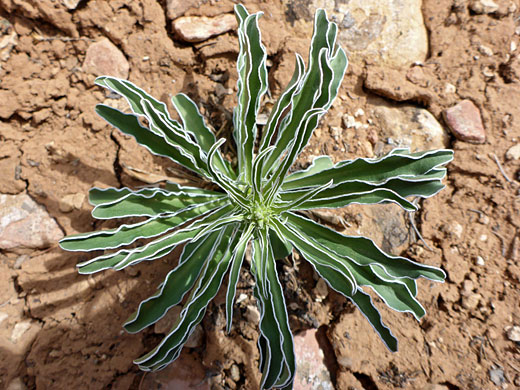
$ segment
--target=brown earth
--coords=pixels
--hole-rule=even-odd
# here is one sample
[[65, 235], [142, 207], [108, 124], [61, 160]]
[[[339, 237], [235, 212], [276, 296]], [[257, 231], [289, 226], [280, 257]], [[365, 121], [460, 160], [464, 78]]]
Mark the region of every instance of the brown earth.
[[[520, 324], [520, 160], [506, 159], [506, 152], [520, 141], [520, 65], [515, 48], [520, 40], [520, 2], [497, 1], [499, 9], [490, 14], [476, 14], [465, 0], [424, 0], [422, 10], [429, 37], [429, 56], [425, 62], [399, 71], [364, 62], [351, 63], [337, 100], [300, 158], [302, 166], [317, 154], [330, 154], [336, 161], [359, 156], [374, 156], [383, 138], [380, 127], [367, 121], [368, 129], [343, 129], [339, 138], [334, 130], [344, 128], [343, 115], [376, 104], [410, 104], [427, 109], [443, 124], [442, 112], [462, 99], [470, 99], [479, 107], [488, 139], [481, 145], [450, 139], [456, 159], [449, 165], [445, 191], [424, 203], [415, 220], [425, 242], [408, 233], [398, 251], [418, 261], [443, 267], [449, 275], [446, 284], [420, 283], [420, 299], [429, 313], [419, 324], [408, 315], [382, 310], [400, 340], [400, 353], [390, 354], [364, 319], [346, 300], [330, 292], [322, 303], [315, 300], [313, 271], [298, 259], [287, 263], [282, 274], [293, 331], [319, 327], [329, 348], [325, 350], [335, 389], [427, 389], [430, 383], [450, 389], [520, 388], [520, 346], [508, 338], [506, 328]], [[167, 161], [154, 157], [95, 117], [94, 104], [104, 101], [116, 106], [122, 104], [93, 85], [95, 76], [82, 66], [88, 46], [106, 36], [129, 61], [129, 79], [166, 102], [169, 95], [184, 91], [197, 102], [213, 127], [229, 138], [236, 80], [235, 62], [238, 44], [235, 31], [193, 45], [180, 42], [166, 19], [166, 2], [153, 0], [125, 1], [84, 0], [72, 11], [58, 1], [0, 0], [3, 36], [14, 30], [18, 36], [15, 47], [0, 61], [0, 194], [27, 193], [54, 217], [65, 234], [109, 227], [114, 223], [93, 220], [85, 195], [91, 186], [138, 186], [176, 173]], [[89, 277], [77, 275], [75, 264], [87, 255], [66, 253], [55, 245], [43, 250], [20, 249], [0, 252], [0, 311], [8, 315], [0, 323], [0, 387], [50, 389], [117, 389], [160, 388], [161, 376], [143, 375], [131, 361], [154, 345], [160, 337], [152, 328], [133, 336], [122, 332], [121, 324], [151, 292], [177, 261], [178, 251], [161, 260], [120, 273], [106, 272]], [[219, 295], [209, 307], [203, 326], [205, 337], [201, 346], [184, 350], [178, 372], [200, 388], [258, 389], [257, 325], [247, 320], [247, 307], [253, 304], [250, 277], [244, 272], [239, 292], [248, 296], [237, 306], [231, 336], [224, 336], [223, 296]], [[250, 12], [264, 11], [261, 26], [270, 61], [271, 92], [275, 97], [291, 76], [294, 52], [306, 53], [312, 26], [307, 15], [293, 16], [302, 2], [258, 1], [244, 1]], [[199, 1], [204, 5], [185, 11], [188, 16], [212, 16], [232, 12], [233, 1]], [[356, 228], [363, 218], [347, 208], [335, 213]], [[64, 207], [64, 199], [76, 199], [72, 207]], [[14, 343], [12, 333], [15, 328], [22, 334]], [[449, 83], [456, 91], [445, 92]]]

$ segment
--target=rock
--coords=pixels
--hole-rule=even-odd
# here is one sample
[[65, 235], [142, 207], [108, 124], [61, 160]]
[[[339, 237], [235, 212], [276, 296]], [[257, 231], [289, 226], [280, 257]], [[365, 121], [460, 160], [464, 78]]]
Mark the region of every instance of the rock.
[[355, 221], [343, 233], [349, 235], [369, 237], [375, 244], [386, 252], [396, 255], [400, 254], [409, 244], [409, 236], [407, 224], [408, 218], [405, 213], [398, 205], [391, 204], [359, 205], [353, 204], [348, 207], [345, 213], [347, 221]]
[[[373, 64], [389, 66], [396, 68], [405, 68], [415, 62], [424, 62], [428, 52], [428, 37], [421, 10], [422, 0], [391, 0], [387, 1], [369, 0], [352, 0], [347, 2], [327, 2], [326, 9], [331, 18], [337, 20], [339, 31], [338, 42], [348, 52], [350, 61], [362, 63], [366, 60]], [[315, 8], [323, 6], [322, 1], [314, 0]]]
[[167, 17], [170, 21], [176, 19], [184, 14], [188, 10], [192, 8], [199, 8], [203, 4], [207, 2], [206, 0], [167, 0], [166, 3]]
[[508, 150], [506, 153], [506, 158], [509, 160], [515, 159], [514, 160], [520, 159], [520, 143], [516, 145], [508, 149]]
[[387, 104], [375, 106], [372, 111], [374, 124], [380, 128], [379, 137], [386, 138], [388, 146], [383, 150], [387, 152], [396, 147], [408, 147], [413, 151], [419, 151], [444, 148], [449, 145], [449, 135], [430, 112], [424, 109], [409, 105], [403, 106], [392, 106]]
[[16, 32], [10, 22], [6, 19], [0, 18], [0, 61], [6, 61], [9, 59], [11, 51], [17, 42], [17, 36]]
[[318, 343], [316, 335], [317, 331], [314, 329], [297, 334], [294, 338], [294, 347], [296, 358], [296, 372], [294, 384], [294, 390], [333, 390], [334, 388], [331, 381], [330, 374], [324, 362], [324, 354]]
[[6, 390], [26, 390], [27, 388], [21, 377], [16, 377], [18, 378], [13, 379], [6, 388]]
[[471, 311], [477, 307], [482, 297], [480, 294], [476, 293], [472, 293], [467, 296], [463, 296], [462, 301], [462, 306], [466, 309]]
[[172, 24], [173, 30], [180, 39], [187, 42], [202, 42], [213, 36], [219, 35], [237, 28], [237, 23], [234, 15], [230, 14], [225, 14], [214, 17], [199, 17], [193, 16], [181, 17], [173, 21]]
[[0, 249], [10, 249], [22, 247], [27, 248], [45, 248], [61, 239], [64, 235], [60, 228], [54, 219], [46, 212], [44, 208], [36, 203], [27, 194], [11, 195], [0, 194]]
[[158, 334], [165, 334], [170, 331], [174, 324], [177, 320], [183, 307], [179, 306], [174, 306], [168, 310], [164, 316], [154, 325], [154, 332]]
[[496, 386], [500, 386], [506, 382], [506, 381], [503, 370], [499, 368], [490, 368], [489, 371], [489, 375], [490, 379]]
[[16, 260], [13, 266], [14, 269], [20, 269], [25, 261], [29, 260], [31, 258], [27, 255], [20, 255]]
[[91, 44], [87, 50], [86, 56], [83, 65], [84, 70], [97, 76], [106, 75], [112, 76], [125, 79], [128, 77], [129, 69], [129, 64], [123, 53], [107, 38], [104, 38], [99, 41]]
[[258, 309], [256, 305], [249, 305], [246, 307], [245, 318], [253, 324], [255, 324], [259, 323], [260, 319], [260, 314]]
[[511, 326], [506, 329], [508, 339], [515, 342], [520, 342], [520, 326]]
[[456, 137], [461, 140], [467, 142], [480, 144], [485, 142], [486, 138], [485, 131], [483, 126], [479, 109], [475, 105], [471, 100], [463, 100], [454, 106], [444, 111], [444, 118], [449, 128]]
[[69, 194], [64, 196], [61, 201], [59, 205], [60, 212], [61, 211], [65, 213], [73, 211], [75, 209], [81, 209], [81, 207], [85, 199], [85, 195], [82, 193], [77, 193], [73, 194]]
[[233, 364], [230, 368], [230, 377], [234, 382], [238, 382], [239, 381], [241, 377], [240, 375], [240, 371], [239, 367], [235, 364]]
[[22, 337], [31, 327], [31, 322], [27, 320], [17, 323], [14, 327], [10, 338], [13, 343], [17, 343]]
[[470, 3], [469, 7], [472, 11], [478, 14], [488, 14], [496, 12], [499, 8], [499, 7], [494, 1], [490, 0], [474, 0]]
[[78, 4], [82, 1], [80, 0], [62, 0], [62, 2], [69, 10], [73, 10], [77, 8]]
[[204, 339], [204, 331], [201, 325], [200, 324], [195, 327], [195, 328], [193, 332], [184, 345], [189, 348], [196, 348], [200, 347], [203, 343]]
[[314, 286], [313, 292], [315, 296], [316, 301], [319, 302], [323, 301], [328, 295], [328, 288], [327, 284], [324, 280], [324, 279], [320, 278], [317, 282], [315, 288]]
[[0, 104], [0, 118], [7, 119], [13, 115], [16, 111], [18, 107], [17, 99], [15, 93], [10, 90], [0, 90], [0, 100], [3, 104]]

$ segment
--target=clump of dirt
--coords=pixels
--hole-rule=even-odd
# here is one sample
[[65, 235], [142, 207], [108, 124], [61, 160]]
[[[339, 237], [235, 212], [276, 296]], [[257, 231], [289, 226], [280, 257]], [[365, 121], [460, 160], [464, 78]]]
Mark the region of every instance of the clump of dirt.
[[[518, 152], [507, 152], [520, 143], [520, 71], [518, 59], [520, 3], [506, 0], [496, 1], [496, 7], [478, 8], [479, 1], [423, 0], [422, 12], [429, 35], [429, 58], [402, 70], [366, 62], [351, 62], [337, 100], [297, 163], [304, 167], [318, 154], [328, 154], [335, 160], [377, 156], [393, 145], [372, 112], [379, 105], [410, 110], [426, 109], [445, 127], [442, 112], [465, 98], [474, 102], [481, 113], [487, 141], [472, 145], [447, 136], [449, 146], [455, 150], [455, 160], [448, 166], [447, 189], [422, 203], [422, 211], [412, 218], [424, 241], [415, 234], [407, 216], [396, 210], [352, 208], [313, 216], [337, 229], [352, 233], [364, 227], [375, 232], [382, 220], [394, 220], [389, 232], [397, 238], [379, 242], [394, 253], [445, 269], [449, 277], [445, 284], [420, 283], [420, 298], [429, 315], [419, 324], [409, 316], [379, 307], [400, 340], [400, 353], [389, 353], [359, 312], [347, 300], [332, 292], [321, 296], [313, 270], [296, 255], [278, 264], [294, 332], [318, 327], [329, 346], [328, 363], [336, 389], [427, 389], [430, 384], [452, 389], [520, 388], [520, 347], [505, 330], [520, 325], [520, 169]], [[234, 30], [195, 44], [179, 41], [171, 28], [172, 1], [69, 1], [0, 0], [0, 172], [0, 194], [26, 194], [45, 207], [66, 235], [115, 226], [114, 222], [93, 220], [85, 195], [92, 186], [141, 186], [171, 177], [184, 181], [192, 179], [168, 162], [152, 155], [96, 117], [93, 106], [101, 102], [125, 109], [123, 100], [106, 94], [94, 85], [95, 70], [83, 66], [90, 45], [107, 37], [128, 63], [129, 79], [167, 103], [169, 95], [184, 91], [198, 103], [203, 114], [220, 136], [231, 138], [233, 108], [235, 104], [237, 39]], [[87, 258], [84, 254], [63, 253], [55, 244], [49, 248], [0, 250], [0, 384], [7, 389], [23, 382], [27, 388], [140, 389], [175, 383], [171, 376], [141, 373], [131, 361], [155, 345], [162, 334], [156, 328], [128, 336], [120, 327], [142, 299], [148, 297], [178, 260], [179, 250], [158, 261], [142, 264], [120, 273], [108, 272], [86, 277], [77, 274], [74, 264]], [[232, 333], [225, 336], [224, 297], [221, 292], [207, 310], [203, 340], [184, 350], [176, 370], [192, 376], [174, 385], [221, 389], [256, 389], [259, 384], [257, 339], [258, 335], [251, 277], [246, 270], [242, 271]], [[295, 51], [305, 56], [312, 31], [312, 15], [301, 1], [284, 2], [244, 0], [249, 12], [264, 11], [260, 24], [268, 54], [270, 96], [276, 97], [291, 77]], [[233, 0], [214, 1], [186, 1], [184, 15], [211, 17], [232, 12]], [[226, 145], [226, 153], [233, 158], [232, 144]]]

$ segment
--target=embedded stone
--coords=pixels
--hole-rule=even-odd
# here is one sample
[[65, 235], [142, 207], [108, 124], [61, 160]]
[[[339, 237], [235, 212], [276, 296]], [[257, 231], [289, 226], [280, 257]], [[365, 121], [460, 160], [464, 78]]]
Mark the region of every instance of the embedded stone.
[[43, 207], [35, 202], [26, 194], [10, 195], [0, 194], [0, 249], [29, 248], [45, 248], [61, 239], [64, 236], [62, 231], [56, 222], [46, 211]]
[[213, 36], [219, 35], [237, 28], [237, 23], [234, 15], [230, 14], [224, 14], [214, 17], [201, 17], [191, 16], [181, 17], [173, 21], [172, 26], [174, 31], [178, 37], [180, 39], [187, 42], [202, 42]]
[[463, 100], [454, 106], [444, 111], [444, 118], [451, 131], [456, 137], [462, 141], [479, 144], [486, 142], [486, 136], [481, 117], [480, 111], [471, 100]]
[[106, 75], [112, 76], [124, 79], [128, 78], [129, 68], [129, 64], [123, 53], [107, 38], [103, 38], [103, 39], [90, 45], [87, 51], [83, 66], [85, 70], [97, 76]]

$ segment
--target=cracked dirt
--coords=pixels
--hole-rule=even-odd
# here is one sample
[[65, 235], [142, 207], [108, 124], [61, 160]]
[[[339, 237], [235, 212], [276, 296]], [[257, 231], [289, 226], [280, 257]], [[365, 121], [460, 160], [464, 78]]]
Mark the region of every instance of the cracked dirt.
[[[360, 228], [389, 250], [447, 270], [446, 284], [419, 283], [420, 299], [429, 314], [419, 323], [409, 316], [381, 309], [400, 341], [400, 353], [390, 354], [357, 310], [343, 298], [332, 292], [318, 297], [313, 272], [297, 255], [279, 265], [294, 332], [317, 327], [333, 386], [337, 389], [427, 389], [434, 384], [449, 389], [520, 388], [520, 346], [507, 336], [507, 327], [520, 325], [520, 160], [506, 157], [507, 151], [520, 142], [520, 71], [517, 49], [520, 39], [520, 1], [495, 1], [498, 8], [489, 14], [475, 12], [470, 0], [423, 0], [421, 9], [428, 34], [429, 52], [426, 61], [395, 70], [366, 59], [352, 61], [335, 104], [320, 125], [298, 163], [304, 166], [317, 154], [329, 154], [335, 161], [362, 156], [371, 158], [393, 147], [377, 114], [383, 106], [390, 110], [428, 110], [445, 129], [442, 112], [461, 100], [470, 99], [479, 107], [486, 132], [485, 144], [469, 144], [447, 136], [448, 147], [455, 149], [455, 160], [448, 166], [447, 188], [439, 195], [422, 203], [422, 210], [413, 219], [425, 242], [415, 235], [407, 216], [392, 209], [353, 207], [317, 217], [339, 230], [354, 233]], [[106, 36], [125, 56], [129, 64], [129, 79], [167, 103], [169, 96], [183, 91], [193, 98], [215, 130], [229, 139], [236, 81], [237, 35], [232, 31], [196, 44], [181, 43], [172, 32], [164, 1], [84, 0], [72, 11], [58, 1], [0, 0], [0, 18], [7, 20], [17, 34], [16, 44], [0, 65], [0, 194], [27, 194], [53, 217], [65, 234], [115, 226], [115, 222], [93, 220], [85, 195], [92, 186], [143, 186], [171, 176], [180, 181], [193, 180], [166, 160], [154, 156], [97, 118], [93, 108], [99, 101], [124, 109], [124, 102], [94, 86], [95, 75], [82, 68], [89, 45]], [[159, 341], [160, 333], [150, 329], [135, 335], [126, 334], [120, 326], [142, 300], [150, 295], [177, 261], [179, 250], [158, 261], [142, 264], [120, 273], [106, 272], [87, 277], [78, 275], [74, 265], [89, 255], [65, 253], [54, 244], [40, 249], [18, 248], [0, 251], [0, 387], [14, 389], [18, 382], [30, 389], [129, 389], [158, 388], [162, 377], [144, 376], [131, 362]], [[232, 335], [224, 336], [224, 297], [220, 293], [212, 303], [203, 322], [204, 337], [201, 345], [184, 349], [178, 371], [201, 388], [258, 389], [257, 325], [249, 320], [248, 307], [253, 306], [251, 276], [244, 270], [238, 292], [246, 296], [236, 307]], [[306, 1], [246, 1], [249, 12], [264, 11], [261, 26], [268, 53], [272, 97], [276, 97], [291, 76], [295, 52], [306, 55], [312, 26]], [[232, 12], [233, 0], [200, 1], [200, 7], [188, 9], [187, 14], [208, 17]], [[233, 144], [224, 147], [229, 158], [233, 158]]]

